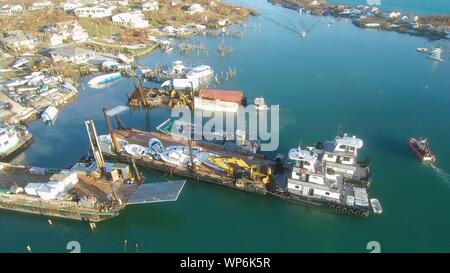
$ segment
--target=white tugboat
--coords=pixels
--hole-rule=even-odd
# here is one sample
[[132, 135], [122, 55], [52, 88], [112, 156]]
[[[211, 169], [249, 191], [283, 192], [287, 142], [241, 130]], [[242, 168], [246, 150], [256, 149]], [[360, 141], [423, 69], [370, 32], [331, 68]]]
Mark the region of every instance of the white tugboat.
[[348, 136], [346, 133], [341, 136], [337, 136], [333, 141], [326, 141], [324, 145], [320, 142], [313, 147], [307, 147], [307, 150], [310, 150], [314, 152], [319, 156], [319, 160], [325, 165], [326, 165], [327, 171], [330, 170], [343, 176], [350, 183], [365, 187], [369, 187], [371, 182], [371, 175], [369, 166], [370, 162], [369, 158], [360, 162], [358, 160], [358, 152], [363, 146], [363, 141], [355, 136]]
[[289, 173], [287, 177], [287, 182], [285, 194], [288, 198], [317, 205], [321, 205], [343, 213], [347, 213], [359, 216], [369, 216], [369, 200], [366, 188], [348, 182], [343, 175], [335, 172], [320, 161], [320, 157], [315, 151], [309, 150], [304, 150], [299, 147], [289, 150]]

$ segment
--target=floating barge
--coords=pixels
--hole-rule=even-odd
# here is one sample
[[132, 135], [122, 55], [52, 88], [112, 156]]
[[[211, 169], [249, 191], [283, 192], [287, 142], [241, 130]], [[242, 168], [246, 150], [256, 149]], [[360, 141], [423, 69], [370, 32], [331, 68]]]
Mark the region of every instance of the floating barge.
[[[173, 164], [145, 156], [131, 155], [123, 151], [116, 153], [111, 149], [102, 149], [103, 154], [106, 159], [119, 162], [132, 163], [133, 161], [139, 166], [163, 172], [171, 176], [179, 176], [220, 185], [230, 188], [248, 192], [258, 193], [263, 195], [267, 193], [267, 189], [265, 184], [246, 178], [238, 178], [225, 174], [221, 174], [204, 165], [196, 166], [194, 169], [188, 166], [182, 166]], [[274, 167], [274, 162], [254, 155], [249, 156], [248, 154], [234, 152], [227, 150], [221, 145], [199, 141], [193, 141], [190, 145], [187, 140], [178, 139], [174, 139], [169, 135], [163, 134], [156, 132], [147, 132], [135, 129], [119, 129], [114, 131], [114, 135], [118, 138], [126, 141], [131, 144], [137, 144], [146, 148], [151, 138], [158, 138], [164, 146], [179, 145], [191, 146], [199, 148], [204, 152], [220, 153], [221, 156], [239, 158], [244, 160], [249, 163], [258, 165], [260, 167]]]
[[[261, 154], [256, 153], [252, 154], [227, 150], [224, 146], [205, 141], [194, 141], [181, 136], [155, 132], [147, 132], [136, 129], [125, 128], [117, 115], [129, 108], [120, 106], [104, 112], [109, 134], [100, 137], [100, 150], [108, 160], [135, 164], [147, 168], [162, 172], [169, 176], [179, 176], [219, 185], [237, 190], [264, 195], [268, 194], [282, 199], [311, 204], [324, 207], [342, 213], [367, 217], [370, 213], [370, 207], [368, 189], [371, 183], [369, 167], [369, 161], [357, 162], [358, 151], [363, 145], [362, 140], [345, 135], [336, 137], [334, 141], [318, 144], [305, 150], [293, 149], [289, 152], [289, 158], [278, 156], [275, 161], [265, 159]], [[169, 161], [163, 158], [175, 150], [184, 151], [183, 161]], [[109, 117], [115, 117], [119, 128], [113, 130]], [[191, 160], [184, 161], [189, 155]]]
[[186, 181], [177, 181], [143, 184], [143, 179], [136, 167], [134, 176], [127, 164], [104, 162], [101, 154], [98, 150], [98, 142], [92, 120], [86, 123], [95, 159], [83, 158], [69, 168], [63, 169], [53, 169], [16, 165], [5, 163], [0, 163], [0, 208], [9, 210], [41, 215], [93, 222], [99, 222], [119, 215], [126, 205], [170, 201], [176, 201]]

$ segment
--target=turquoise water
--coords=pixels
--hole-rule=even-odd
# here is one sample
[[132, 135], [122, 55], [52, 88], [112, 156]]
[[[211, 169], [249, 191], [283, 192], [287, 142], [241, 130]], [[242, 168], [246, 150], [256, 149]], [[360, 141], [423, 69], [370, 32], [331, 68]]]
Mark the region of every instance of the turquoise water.
[[446, 0], [329, 0], [328, 2], [335, 4], [357, 5], [376, 4], [380, 6], [383, 10], [390, 11], [412, 12], [421, 15], [450, 15], [450, 1]]
[[[25, 252], [27, 245], [31, 245], [34, 252], [65, 252], [67, 241], [80, 241], [82, 252], [175, 252], [180, 251], [203, 252], [249, 252], [368, 252], [365, 247], [369, 241], [379, 241], [384, 252], [450, 251], [450, 215], [448, 205], [450, 201], [450, 77], [448, 42], [430, 42], [421, 38], [394, 33], [359, 29], [346, 20], [339, 20], [328, 28], [328, 18], [301, 16], [296, 12], [271, 5], [262, 0], [255, 0], [250, 3], [262, 10], [262, 16], [251, 18], [244, 39], [197, 37], [191, 40], [203, 42], [210, 49], [208, 55], [186, 57], [156, 53], [139, 60], [141, 64], [152, 65], [181, 59], [190, 64], [208, 63], [218, 72], [227, 70], [229, 66], [237, 68], [237, 78], [226, 83], [223, 88], [244, 90], [248, 97], [264, 96], [268, 104], [280, 104], [281, 142], [278, 152], [285, 152], [302, 141], [305, 145], [320, 140], [333, 138], [340, 123], [348, 132], [359, 135], [365, 142], [361, 157], [371, 156], [374, 180], [371, 192], [383, 204], [384, 214], [367, 218], [335, 214], [321, 208], [238, 192], [195, 181], [187, 183], [177, 202], [127, 207], [119, 217], [97, 224], [97, 231], [91, 231], [87, 223], [52, 218], [53, 226], [48, 225], [46, 217], [0, 211], [0, 251]], [[44, 126], [40, 120], [30, 123], [30, 129], [36, 139], [35, 143], [14, 162], [50, 167], [63, 166], [79, 158], [89, 146], [83, 120], [95, 119], [98, 133], [106, 132], [100, 107], [109, 108], [126, 102], [132, 86], [131, 79], [122, 79], [107, 89], [81, 89], [77, 101], [61, 110], [53, 127]], [[165, 110], [133, 110], [121, 116], [127, 125], [148, 130], [165, 120], [169, 112]], [[428, 136], [438, 159], [436, 167], [421, 165], [408, 149], [407, 139], [412, 136]], [[415, 52], [416, 47], [431, 47], [438, 45], [445, 48], [446, 63], [436, 63]], [[222, 42], [235, 48], [232, 56], [221, 59], [215, 56], [215, 51]], [[165, 177], [153, 172], [145, 172], [147, 182], [165, 181]], [[294, 30], [299, 26], [310, 29], [307, 39], [300, 39]]]

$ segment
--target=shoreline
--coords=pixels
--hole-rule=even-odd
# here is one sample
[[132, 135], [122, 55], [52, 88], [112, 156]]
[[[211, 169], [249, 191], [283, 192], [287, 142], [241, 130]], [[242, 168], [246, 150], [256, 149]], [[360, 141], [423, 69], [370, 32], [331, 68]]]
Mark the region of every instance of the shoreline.
[[419, 16], [411, 12], [399, 13], [401, 12], [389, 12], [382, 10], [377, 6], [361, 5], [355, 6], [330, 4], [325, 0], [266, 0], [271, 4], [281, 6], [285, 8], [298, 11], [302, 13], [318, 16], [331, 16], [335, 18], [344, 18], [351, 19], [353, 24], [359, 28], [363, 28], [395, 32], [405, 34], [422, 37], [432, 40], [450, 39], [450, 16], [437, 15], [429, 16]]

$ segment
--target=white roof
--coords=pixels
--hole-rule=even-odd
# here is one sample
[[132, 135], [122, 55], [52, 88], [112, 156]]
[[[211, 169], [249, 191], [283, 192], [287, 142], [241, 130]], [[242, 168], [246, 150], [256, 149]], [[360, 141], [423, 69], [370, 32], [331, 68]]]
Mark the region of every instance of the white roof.
[[289, 159], [294, 160], [295, 160], [313, 161], [317, 159], [317, 154], [311, 151], [303, 150], [302, 150], [298, 148], [294, 148], [289, 151]]
[[336, 141], [337, 144], [341, 144], [357, 148], [358, 149], [359, 149], [363, 146], [363, 142], [361, 139], [354, 137], [356, 136], [350, 137], [345, 135], [344, 137], [336, 137], [335, 141]]

